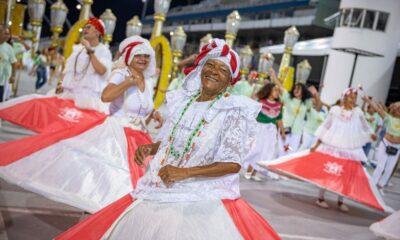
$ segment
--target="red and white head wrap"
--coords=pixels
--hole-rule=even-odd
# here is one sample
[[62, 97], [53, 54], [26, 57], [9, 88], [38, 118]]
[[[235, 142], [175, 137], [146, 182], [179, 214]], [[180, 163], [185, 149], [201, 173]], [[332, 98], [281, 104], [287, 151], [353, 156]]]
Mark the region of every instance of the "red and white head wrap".
[[104, 36], [105, 32], [105, 25], [102, 20], [99, 19], [95, 17], [93, 17], [89, 19], [86, 24], [87, 25], [89, 24], [95, 27], [98, 32], [102, 35], [100, 36]]
[[145, 78], [151, 77], [151, 76], [155, 75], [156, 64], [155, 57], [155, 53], [148, 40], [136, 35], [125, 39], [120, 44], [118, 49], [121, 55], [115, 64], [113, 68], [117, 68], [124, 67], [128, 66], [133, 59], [135, 55], [139, 55], [142, 54], [150, 56], [150, 61], [148, 66], [144, 73]]
[[240, 74], [240, 59], [237, 53], [228, 46], [224, 40], [220, 39], [213, 39], [210, 43], [203, 46], [199, 54], [194, 63], [194, 66], [189, 67], [184, 70], [185, 74], [187, 75], [184, 81], [184, 88], [188, 91], [198, 91], [201, 87], [201, 81], [200, 77], [204, 64], [210, 59], [215, 59], [220, 61], [226, 64], [230, 71], [232, 80], [231, 81], [231, 85], [233, 85], [239, 80]]

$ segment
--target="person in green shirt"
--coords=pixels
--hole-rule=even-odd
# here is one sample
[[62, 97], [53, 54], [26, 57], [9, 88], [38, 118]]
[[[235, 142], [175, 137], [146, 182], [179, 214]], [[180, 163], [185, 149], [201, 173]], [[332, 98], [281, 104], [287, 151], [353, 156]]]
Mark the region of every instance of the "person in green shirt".
[[321, 105], [317, 106], [316, 103], [315, 99], [312, 99], [313, 105], [313, 107], [308, 110], [306, 114], [306, 123], [305, 123], [302, 135], [302, 142], [300, 147], [299, 150], [303, 150], [311, 148], [312, 145], [317, 141], [317, 137], [315, 136], [315, 132], [320, 125], [322, 124], [326, 117], [328, 113], [327, 109]]
[[396, 165], [400, 155], [400, 102], [396, 102], [391, 104], [388, 111], [386, 111], [372, 100], [366, 96], [362, 99], [365, 101], [378, 113], [383, 120], [383, 124], [386, 128], [386, 132], [384, 137], [378, 147], [375, 157], [378, 164], [373, 174], [372, 178], [374, 183], [380, 188], [385, 187], [389, 182], [396, 167]]
[[7, 42], [10, 38], [10, 33], [8, 28], [4, 25], [0, 25], [0, 102], [5, 101], [6, 91], [10, 88], [10, 84], [14, 84], [16, 73], [16, 66], [17, 60], [13, 48]]
[[305, 120], [307, 111], [313, 108], [311, 99], [314, 98], [317, 106], [322, 105], [319, 97], [318, 92], [314, 86], [311, 86], [307, 88], [305, 84], [301, 83], [296, 83], [292, 90], [289, 92], [284, 88], [282, 84], [278, 79], [276, 75], [274, 70], [271, 68], [269, 72], [271, 80], [280, 87], [281, 91], [280, 100], [283, 104], [283, 125], [285, 129], [286, 133], [286, 138], [283, 149], [279, 155], [284, 155], [293, 152], [295, 152], [299, 149], [303, 130], [306, 120]]
[[271, 160], [277, 157], [278, 150], [277, 149], [279, 134], [284, 140], [285, 136], [282, 120], [282, 104], [279, 100], [280, 89], [275, 83], [268, 83], [257, 93], [257, 97], [262, 105], [262, 108], [257, 117], [258, 126], [256, 138], [255, 142], [255, 146], [252, 150], [246, 157], [244, 167], [247, 167], [247, 171], [244, 176], [247, 179], [252, 179], [256, 181], [262, 180], [256, 175], [257, 171], [261, 171], [271, 178], [277, 178], [277, 175], [269, 172], [257, 166], [257, 162], [261, 161], [262, 162]]

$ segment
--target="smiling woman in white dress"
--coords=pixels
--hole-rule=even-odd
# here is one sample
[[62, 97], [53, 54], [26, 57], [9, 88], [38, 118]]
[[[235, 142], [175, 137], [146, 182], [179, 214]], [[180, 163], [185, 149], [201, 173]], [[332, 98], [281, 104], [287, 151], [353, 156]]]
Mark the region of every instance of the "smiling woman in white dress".
[[234, 83], [239, 75], [239, 57], [223, 40], [215, 39], [212, 43], [205, 45], [186, 78], [183, 91], [172, 91], [167, 94], [167, 105], [170, 115], [161, 131], [161, 142], [142, 146], [136, 152], [136, 161], [140, 166], [147, 155], [155, 155], [144, 177], [141, 178], [135, 191], [105, 208], [55, 239], [279, 239], [278, 235], [259, 214], [240, 198], [239, 183], [239, 172], [244, 158], [255, 135], [256, 117], [261, 107], [258, 102], [239, 96], [230, 96], [225, 92], [228, 85]]

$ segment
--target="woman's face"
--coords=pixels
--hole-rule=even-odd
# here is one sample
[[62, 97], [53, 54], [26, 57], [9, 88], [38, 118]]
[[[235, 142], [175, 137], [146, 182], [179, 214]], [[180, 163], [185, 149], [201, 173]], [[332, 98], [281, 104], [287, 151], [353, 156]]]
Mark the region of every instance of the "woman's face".
[[83, 35], [84, 39], [88, 40], [90, 39], [97, 38], [101, 35], [100, 34], [96, 28], [92, 25], [90, 24], [88, 24], [84, 26], [83, 31]]
[[389, 107], [389, 112], [393, 117], [400, 118], [400, 102], [394, 102], [396, 103], [392, 103]]
[[134, 69], [143, 72], [149, 65], [150, 59], [150, 55], [144, 54], [138, 54], [134, 56], [129, 66]]
[[354, 108], [354, 107], [356, 103], [356, 99], [357, 95], [353, 93], [346, 95], [345, 96], [343, 100], [343, 105], [346, 109], [350, 109]]
[[279, 99], [280, 94], [280, 90], [278, 86], [276, 84], [272, 89], [270, 95], [271, 98], [275, 100]]
[[213, 59], [209, 59], [205, 64], [202, 70], [201, 75], [201, 80], [204, 91], [210, 94], [217, 94], [225, 90], [229, 85], [231, 81], [231, 77], [229, 68], [226, 64], [220, 61]]
[[300, 85], [295, 85], [295, 88], [293, 93], [295, 98], [300, 98], [298, 99], [302, 98], [302, 89]]

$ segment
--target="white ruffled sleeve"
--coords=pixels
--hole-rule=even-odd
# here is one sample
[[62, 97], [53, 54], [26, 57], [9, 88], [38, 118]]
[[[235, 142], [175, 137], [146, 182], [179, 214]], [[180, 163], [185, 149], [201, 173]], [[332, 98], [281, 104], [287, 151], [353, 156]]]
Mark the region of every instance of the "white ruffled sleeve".
[[242, 165], [245, 157], [253, 146], [255, 142], [257, 127], [256, 117], [261, 109], [261, 104], [247, 98], [240, 96], [232, 96], [225, 101], [229, 102], [236, 106], [227, 112], [223, 125], [219, 135], [221, 138], [220, 146], [215, 157], [215, 162], [233, 162]]
[[334, 111], [336, 111], [335, 107], [333, 107], [329, 112], [327, 117], [323, 123], [319, 126], [315, 133], [315, 137], [316, 136], [320, 139], [322, 139], [325, 135], [330, 129], [332, 126], [334, 119]]

